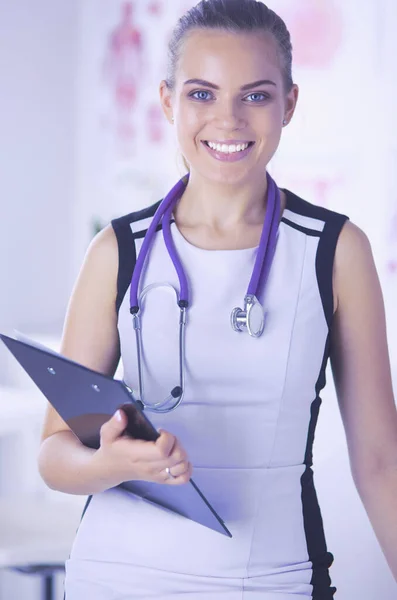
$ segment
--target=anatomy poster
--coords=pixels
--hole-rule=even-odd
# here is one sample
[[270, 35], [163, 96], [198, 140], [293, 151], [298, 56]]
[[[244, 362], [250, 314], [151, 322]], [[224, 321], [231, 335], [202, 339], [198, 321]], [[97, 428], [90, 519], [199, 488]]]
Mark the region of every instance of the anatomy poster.
[[93, 235], [113, 218], [143, 207], [160, 199], [166, 187], [171, 185], [184, 171], [178, 154], [173, 128], [163, 115], [159, 98], [159, 84], [166, 75], [167, 44], [172, 27], [186, 6], [176, 1], [171, 3], [164, 0], [81, 0], [78, 83], [78, 183], [76, 213], [78, 247], [75, 254], [79, 257]]
[[102, 123], [112, 128], [119, 147], [120, 154], [132, 152], [134, 139], [136, 135], [134, 124], [141, 90], [144, 83], [145, 72], [144, 57], [144, 39], [141, 27], [136, 23], [134, 6], [132, 2], [125, 2], [121, 7], [118, 23], [109, 32], [104, 51], [103, 78], [103, 86], [108, 89], [109, 99], [109, 107], [108, 120], [105, 115]]

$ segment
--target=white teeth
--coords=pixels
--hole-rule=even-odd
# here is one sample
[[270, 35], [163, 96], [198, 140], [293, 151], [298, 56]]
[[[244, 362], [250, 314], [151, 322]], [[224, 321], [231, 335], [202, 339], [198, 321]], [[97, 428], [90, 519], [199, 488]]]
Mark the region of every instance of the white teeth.
[[207, 142], [207, 143], [210, 148], [219, 152], [226, 153], [226, 154], [230, 153], [239, 152], [244, 150], [248, 148], [249, 144], [248, 143], [244, 144], [232, 145], [229, 146], [225, 144], [218, 144], [211, 142]]

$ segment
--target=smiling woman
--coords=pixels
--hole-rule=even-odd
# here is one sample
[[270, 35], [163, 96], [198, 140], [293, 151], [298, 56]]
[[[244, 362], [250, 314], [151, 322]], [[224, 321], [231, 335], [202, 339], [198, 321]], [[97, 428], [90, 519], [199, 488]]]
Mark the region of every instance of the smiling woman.
[[[183, 45], [181, 39], [171, 42], [170, 72], [168, 78], [160, 85], [163, 107], [168, 118], [173, 118], [176, 125], [179, 145], [189, 165], [194, 165], [193, 172], [200, 168], [201, 153], [197, 154], [203, 146], [199, 141], [214, 144], [216, 154], [210, 153], [217, 161], [230, 162], [230, 146], [249, 144], [249, 149], [239, 150], [244, 153], [232, 161], [249, 157], [249, 161], [240, 162], [241, 172], [234, 167], [232, 180], [230, 170], [219, 171], [219, 163], [211, 161], [206, 162], [206, 170], [211, 169], [213, 183], [224, 181], [234, 184], [244, 185], [248, 177], [262, 180], [262, 198], [264, 193], [263, 184], [263, 172], [278, 146], [282, 128], [292, 117], [298, 96], [298, 88], [290, 80], [288, 61], [280, 49], [278, 41], [271, 32], [271, 28], [249, 31], [234, 31], [230, 28], [200, 28], [196, 26], [184, 30]], [[269, 10], [268, 26], [275, 20]]]
[[[200, 212], [218, 228], [244, 228], [244, 221], [250, 218], [259, 222], [263, 221], [265, 205], [262, 201], [266, 193], [266, 179], [263, 175], [280, 142], [282, 129], [292, 118], [298, 98], [298, 87], [292, 81], [292, 47], [288, 31], [284, 23], [275, 13], [259, 2], [218, 2], [199, 3], [179, 21], [169, 45], [169, 61], [167, 78], [161, 83], [160, 92], [163, 109], [169, 121], [175, 123], [178, 143], [190, 174], [189, 185], [175, 212], [176, 220], [182, 229], [189, 216]], [[217, 199], [216, 207], [212, 202], [209, 210], [209, 199], [215, 195]], [[231, 199], [229, 186], [233, 186], [233, 199]], [[286, 201], [282, 198], [282, 209]]]
[[[332, 600], [336, 589], [328, 573], [334, 557], [328, 550], [314, 484], [312, 451], [327, 363], [331, 356], [355, 477], [388, 557], [396, 562], [397, 532], [390, 525], [397, 459], [396, 413], [392, 396], [381, 294], [366, 236], [342, 214], [313, 205], [287, 189], [280, 190], [266, 170], [278, 147], [283, 128], [293, 118], [299, 91], [291, 76], [291, 42], [284, 22], [261, 2], [253, 0], [203, 0], [180, 19], [171, 38], [168, 75], [160, 84], [160, 102], [167, 120], [175, 125], [176, 138], [190, 171], [158, 204], [117, 218], [92, 242], [70, 302], [61, 352], [89, 367], [112, 376], [121, 354], [125, 381], [161, 433], [156, 443], [125, 438], [126, 416], [121, 410], [101, 428], [101, 447], [94, 452], [80, 446], [63, 421], [49, 408], [40, 456], [41, 473], [51, 487], [70, 493], [91, 494], [66, 567], [66, 600], [136, 598], [223, 600]], [[163, 486], [186, 485], [194, 469], [194, 479], [233, 535], [231, 539], [174, 513], [131, 496], [116, 485], [131, 478]]]

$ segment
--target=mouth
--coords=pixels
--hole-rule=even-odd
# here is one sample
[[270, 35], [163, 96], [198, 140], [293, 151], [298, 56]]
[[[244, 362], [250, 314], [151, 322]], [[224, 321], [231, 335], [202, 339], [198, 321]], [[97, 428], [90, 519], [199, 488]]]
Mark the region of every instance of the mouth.
[[231, 154], [237, 154], [241, 152], [244, 152], [256, 143], [252, 141], [239, 141], [237, 140], [233, 142], [220, 142], [203, 140], [203, 144], [208, 148], [219, 153], [228, 155]]

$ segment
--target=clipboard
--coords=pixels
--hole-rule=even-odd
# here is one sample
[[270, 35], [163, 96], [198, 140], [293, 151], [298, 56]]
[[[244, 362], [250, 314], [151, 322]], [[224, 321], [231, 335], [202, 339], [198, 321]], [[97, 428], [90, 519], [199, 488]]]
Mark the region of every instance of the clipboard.
[[[96, 449], [100, 446], [100, 428], [119, 408], [123, 409], [128, 418], [126, 433], [135, 438], [153, 442], [159, 437], [159, 433], [147, 417], [140, 402], [135, 400], [131, 391], [121, 380], [117, 380], [88, 368], [59, 354], [21, 334], [16, 334], [17, 340], [0, 333], [1, 339], [12, 354], [80, 441], [86, 446]], [[233, 537], [224, 522], [192, 479], [187, 484], [179, 486], [171, 486], [145, 481], [127, 481], [118, 486], [166, 510], [171, 511], [229, 537]]]

